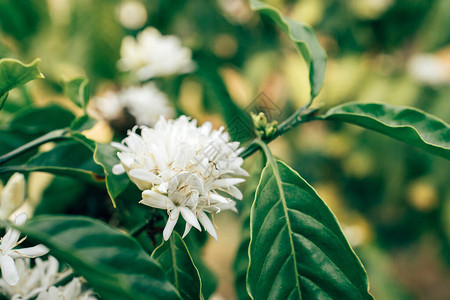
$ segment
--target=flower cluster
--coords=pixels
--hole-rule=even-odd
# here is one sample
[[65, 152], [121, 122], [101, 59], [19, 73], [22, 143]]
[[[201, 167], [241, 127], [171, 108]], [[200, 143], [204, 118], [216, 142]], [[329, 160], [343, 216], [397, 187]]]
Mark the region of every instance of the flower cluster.
[[133, 128], [121, 143], [112, 143], [121, 152], [117, 153], [121, 163], [113, 167], [114, 174], [121, 174], [126, 172], [132, 181], [143, 191], [141, 203], [156, 208], [168, 210], [169, 217], [163, 232], [163, 236], [166, 241], [171, 234], [178, 220], [180, 214], [186, 221], [184, 236], [189, 232], [192, 226], [201, 231], [200, 222], [212, 237], [217, 238], [216, 229], [206, 213], [217, 213], [223, 210], [235, 210], [235, 203], [229, 196], [242, 200], [242, 193], [235, 185], [246, 180], [235, 176], [249, 176], [241, 166], [244, 160], [238, 156], [242, 151], [238, 142], [230, 142], [230, 138], [223, 127], [218, 130], [213, 130], [211, 123], [207, 122], [197, 128], [197, 120], [192, 120], [184, 115], [175, 120], [166, 120], [162, 116], [152, 129], [144, 126]]
[[60, 271], [60, 265], [56, 258], [49, 256], [47, 260], [43, 260], [39, 258], [36, 259], [34, 267], [31, 267], [29, 258], [18, 259], [16, 263], [20, 279], [18, 284], [13, 286], [9, 285], [5, 280], [0, 279], [0, 292], [11, 299], [24, 300], [32, 299], [47, 300], [92, 300], [97, 298], [93, 296], [92, 290], [88, 289], [83, 292], [81, 278], [75, 277], [67, 284], [63, 286], [55, 286], [59, 283], [65, 280], [74, 273], [69, 267]]
[[[19, 241], [20, 233], [18, 230], [9, 228], [1, 240], [0, 245], [0, 264], [3, 280], [8, 284], [14, 286], [19, 282], [19, 274], [14, 259], [29, 257], [35, 257], [44, 255], [48, 253], [49, 249], [42, 245], [39, 245], [27, 248], [15, 249], [15, 247], [25, 240], [23, 239]], [[24, 212], [16, 216], [14, 223], [15, 226], [21, 226], [26, 222], [27, 216]]]
[[123, 71], [130, 71], [135, 75], [138, 80], [144, 81], [155, 77], [159, 77], [177, 74], [188, 73], [194, 70], [195, 66], [190, 49], [183, 47], [179, 38], [175, 36], [164, 36], [155, 28], [148, 27], [138, 34], [136, 39], [130, 36], [125, 37], [122, 42], [121, 49], [121, 58], [118, 62], [118, 68]]
[[134, 117], [136, 124], [141, 125], [153, 126], [161, 115], [168, 117], [172, 117], [174, 114], [174, 110], [165, 94], [159, 90], [154, 83], [148, 83], [142, 86], [134, 86], [123, 89], [117, 92], [109, 91], [100, 97], [96, 97], [95, 100], [96, 106], [102, 115], [106, 120], [111, 121], [118, 119], [123, 115], [123, 111], [126, 110], [130, 115]]

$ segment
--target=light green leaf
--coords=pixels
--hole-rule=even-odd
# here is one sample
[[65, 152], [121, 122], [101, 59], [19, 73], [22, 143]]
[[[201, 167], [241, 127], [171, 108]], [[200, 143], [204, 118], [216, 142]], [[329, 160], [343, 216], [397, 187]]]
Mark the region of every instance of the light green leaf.
[[204, 299], [201, 291], [202, 285], [200, 275], [195, 265], [186, 245], [177, 232], [173, 232], [168, 241], [164, 241], [158, 248], [156, 248], [152, 254], [152, 258], [159, 262], [167, 276], [178, 291], [183, 299]]
[[59, 216], [38, 216], [28, 221], [24, 226], [20, 227], [20, 231], [36, 241], [45, 244], [50, 250], [50, 254], [54, 256], [59, 260], [67, 262], [78, 274], [84, 277], [97, 293], [104, 299], [127, 299], [131, 300], [158, 299], [180, 299], [174, 287], [166, 280], [159, 264], [146, 254], [139, 244], [129, 236], [111, 227], [100, 221], [86, 217], [61, 215]]
[[44, 78], [38, 67], [40, 59], [35, 60], [29, 64], [25, 64], [17, 60], [9, 58], [0, 59], [0, 111], [3, 106], [4, 102], [6, 101], [7, 93], [14, 88], [20, 85], [26, 84], [28, 82], [35, 79]]
[[432, 115], [414, 108], [374, 103], [348, 103], [330, 109], [325, 115], [319, 118], [327, 120], [341, 121], [353, 124], [382, 133], [391, 137], [399, 140], [450, 160], [450, 125]]
[[130, 181], [127, 174], [116, 175], [112, 173], [113, 166], [120, 163], [120, 161], [117, 156], [117, 149], [108, 144], [97, 144], [95, 149], [94, 156], [94, 161], [103, 167], [106, 178], [106, 184], [108, 193], [112, 201], [114, 207], [116, 207], [116, 199], [126, 188]]
[[10, 166], [0, 167], [0, 173], [11, 172], [32, 172], [36, 171], [52, 173], [52, 174], [68, 176], [77, 178], [92, 182], [104, 180], [104, 174], [102, 168], [93, 161], [93, 152], [84, 145], [77, 142], [68, 141], [66, 142], [62, 142], [49, 151], [39, 153], [33, 157], [25, 164], [17, 166]]
[[87, 105], [89, 101], [90, 95], [90, 87], [89, 80], [85, 77], [80, 77], [64, 82], [64, 92], [67, 97], [78, 106], [86, 110]]
[[307, 25], [283, 16], [279, 10], [268, 4], [257, 0], [249, 0], [251, 9], [269, 17], [292, 41], [300, 52], [309, 68], [309, 79], [311, 86], [311, 97], [314, 98], [319, 92], [323, 84], [327, 59], [326, 54], [319, 42], [312, 28]]
[[250, 263], [247, 278], [248, 290], [254, 299], [374, 299], [368, 292], [368, 284], [365, 270], [345, 238], [334, 215], [310, 185], [293, 170], [283, 163], [274, 159], [271, 155], [267, 145], [263, 145], [268, 161], [262, 173], [254, 203], [251, 210], [251, 238], [249, 250]]

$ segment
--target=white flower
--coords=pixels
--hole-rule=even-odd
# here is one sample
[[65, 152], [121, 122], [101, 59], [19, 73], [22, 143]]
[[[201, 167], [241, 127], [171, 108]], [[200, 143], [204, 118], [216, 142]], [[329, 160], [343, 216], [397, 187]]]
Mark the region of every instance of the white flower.
[[450, 77], [449, 66], [445, 64], [445, 60], [441, 59], [438, 55], [426, 54], [419, 54], [412, 57], [408, 63], [408, 70], [411, 76], [418, 81], [431, 85], [438, 85], [443, 84], [450, 81]]
[[5, 296], [9, 296], [13, 300], [23, 300], [34, 299], [41, 291], [47, 291], [49, 287], [60, 281], [73, 272], [69, 269], [64, 272], [59, 272], [59, 262], [53, 257], [49, 255], [48, 260], [44, 261], [39, 258], [35, 259], [35, 265], [32, 269], [30, 266], [30, 258], [18, 259], [16, 261], [16, 265], [20, 279], [17, 285], [11, 286], [2, 279], [0, 279], [0, 289]]
[[141, 134], [136, 133], [137, 127], [130, 131], [121, 144], [113, 143], [115, 147], [122, 151], [117, 154], [121, 162], [112, 169], [115, 174], [127, 173], [132, 181], [143, 191], [141, 203], [156, 208], [168, 210], [169, 217], [163, 232], [164, 240], [168, 239], [180, 215], [186, 220], [185, 236], [193, 226], [201, 231], [199, 221], [211, 236], [217, 239], [217, 235], [214, 227], [207, 214], [227, 210], [235, 210], [235, 202], [228, 198], [227, 194], [237, 199], [242, 199], [242, 193], [235, 185], [246, 180], [235, 176], [248, 176], [247, 172], [241, 168], [243, 159], [238, 156], [243, 149], [239, 149], [239, 142], [230, 142], [229, 134], [225, 132], [223, 127], [218, 130], [212, 130], [212, 124], [207, 122], [198, 128], [196, 120], [191, 120], [184, 115], [175, 120], [167, 120], [161, 117], [154, 128], [140, 126]]
[[192, 60], [192, 54], [190, 49], [183, 47], [179, 38], [175, 36], [162, 36], [158, 30], [152, 27], [148, 27], [138, 34], [136, 39], [128, 35], [123, 39], [120, 51], [121, 53], [121, 58], [118, 62], [118, 68], [123, 71], [130, 71], [134, 73], [137, 79], [144, 81], [151, 78], [184, 73], [188, 73], [194, 70], [195, 64]]
[[[10, 285], [16, 285], [19, 281], [19, 276], [18, 271], [15, 264], [14, 259], [26, 257], [35, 257], [44, 255], [48, 253], [49, 249], [42, 245], [38, 245], [33, 247], [18, 249], [13, 249], [25, 239], [18, 241], [20, 233], [17, 229], [8, 228], [5, 236], [1, 238], [0, 249], [0, 265], [2, 273], [2, 277], [4, 281]], [[16, 216], [14, 223], [17, 226], [23, 225], [26, 222], [27, 216], [24, 212]]]
[[70, 283], [65, 286], [61, 286], [57, 287], [52, 285], [47, 291], [40, 292], [36, 300], [94, 300], [98, 299], [93, 295], [93, 290], [82, 291], [82, 283], [80, 278], [74, 278]]
[[123, 113], [125, 108], [135, 119], [137, 125], [142, 125], [153, 126], [157, 121], [161, 115], [170, 118], [174, 116], [175, 112], [166, 95], [161, 91], [157, 87], [154, 83], [148, 83], [142, 86], [134, 86], [126, 88], [116, 93], [110, 92], [106, 93], [104, 97], [96, 97], [96, 103], [98, 108], [103, 116], [108, 120], [114, 120], [119, 118]]
[[21, 206], [25, 199], [25, 182], [24, 175], [19, 173], [14, 173], [11, 177], [4, 188], [0, 187], [0, 220], [4, 220], [8, 219], [11, 214]]

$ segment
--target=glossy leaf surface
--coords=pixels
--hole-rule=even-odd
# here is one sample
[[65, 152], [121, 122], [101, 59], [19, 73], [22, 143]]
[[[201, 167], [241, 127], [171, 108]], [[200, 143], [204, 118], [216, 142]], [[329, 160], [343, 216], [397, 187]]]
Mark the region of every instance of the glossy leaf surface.
[[183, 299], [203, 299], [201, 288], [202, 285], [200, 275], [196, 267], [185, 243], [177, 232], [173, 232], [168, 241], [164, 241], [159, 247], [154, 250], [152, 256], [162, 267], [167, 277], [179, 292]]
[[268, 163], [262, 173], [251, 212], [251, 239], [249, 251], [250, 261], [247, 278], [248, 290], [254, 299], [373, 299], [368, 292], [368, 284], [365, 270], [345, 238], [334, 215], [309, 184], [288, 166], [272, 157], [268, 157]]
[[311, 87], [311, 95], [313, 99], [319, 92], [323, 84], [325, 73], [327, 59], [326, 54], [319, 42], [312, 28], [307, 25], [283, 16], [279, 10], [268, 4], [257, 0], [249, 0], [252, 10], [257, 11], [271, 19], [292, 41], [300, 52], [309, 68], [309, 79]]
[[50, 250], [50, 254], [54, 256], [59, 260], [67, 262], [77, 273], [86, 278], [90, 285], [105, 299], [179, 299], [178, 295], [174, 288], [167, 280], [159, 264], [146, 254], [139, 244], [129, 236], [111, 227], [100, 221], [86, 217], [62, 215], [58, 216], [39, 216], [28, 221], [20, 230], [29, 237], [46, 245]]
[[28, 82], [35, 79], [44, 78], [38, 67], [40, 61], [38, 58], [29, 64], [25, 64], [17, 60], [8, 58], [3, 58], [5, 59], [0, 59], [0, 110], [6, 100], [7, 94], [10, 90], [20, 85], [26, 84]]
[[336, 107], [329, 110], [322, 118], [328, 120], [342, 121], [353, 124], [382, 133], [391, 137], [445, 158], [450, 160], [450, 125], [434, 116], [415, 108], [406, 107], [377, 103], [348, 103]]

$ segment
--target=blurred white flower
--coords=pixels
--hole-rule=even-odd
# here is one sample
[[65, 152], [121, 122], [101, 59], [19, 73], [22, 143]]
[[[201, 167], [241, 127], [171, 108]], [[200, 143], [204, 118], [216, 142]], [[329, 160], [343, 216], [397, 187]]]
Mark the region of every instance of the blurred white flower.
[[16, 265], [20, 279], [17, 285], [12, 286], [2, 279], [0, 279], [0, 289], [3, 295], [8, 296], [12, 299], [22, 300], [33, 299], [41, 292], [47, 291], [49, 287], [65, 278], [73, 272], [69, 269], [64, 272], [59, 272], [59, 262], [53, 257], [49, 255], [48, 260], [44, 261], [39, 258], [35, 259], [35, 266], [31, 268], [29, 258], [19, 259], [16, 260]]
[[9, 216], [21, 206], [25, 200], [25, 182], [24, 175], [19, 173], [14, 173], [11, 177], [4, 188], [0, 187], [0, 220], [5, 220], [9, 218]]
[[[16, 285], [19, 281], [19, 276], [18, 271], [15, 264], [14, 259], [28, 257], [35, 257], [44, 255], [48, 253], [49, 249], [43, 245], [39, 245], [31, 247], [19, 249], [13, 249], [22, 242], [25, 238], [19, 241], [20, 233], [17, 229], [8, 228], [3, 238], [1, 238], [0, 249], [0, 265], [2, 273], [2, 277], [4, 281], [10, 285]], [[27, 215], [24, 213], [20, 213], [22, 214], [17, 215], [14, 221], [14, 225], [19, 226], [23, 225], [27, 219]]]
[[408, 70], [412, 77], [421, 82], [431, 85], [437, 85], [442, 84], [446, 82], [450, 82], [450, 77], [449, 68], [444, 61], [435, 55], [427, 54], [419, 54], [412, 57], [408, 64]]
[[191, 72], [195, 69], [195, 64], [192, 60], [192, 54], [190, 49], [183, 47], [179, 38], [175, 36], [163, 36], [156, 28], [148, 27], [137, 35], [136, 39], [128, 35], [123, 39], [120, 51], [121, 53], [121, 58], [118, 62], [118, 68], [122, 71], [130, 71], [135, 74], [137, 79], [143, 81], [147, 80], [151, 78]]
[[121, 24], [126, 28], [135, 30], [136, 29], [142, 28], [145, 24], [147, 20], [147, 13], [144, 4], [138, 1], [124, 1], [119, 5], [118, 10], [118, 18]]
[[101, 97], [95, 97], [96, 106], [105, 119], [110, 121], [120, 118], [125, 110], [136, 119], [136, 125], [142, 125], [153, 126], [157, 121], [161, 115], [170, 118], [174, 116], [175, 112], [166, 95], [161, 91], [157, 87], [154, 83], [148, 83], [142, 86], [134, 86], [126, 88], [115, 93], [110, 91], [106, 93]]
[[112, 144], [121, 151], [117, 153], [121, 163], [113, 167], [114, 174], [121, 174], [126, 172], [132, 181], [143, 191], [141, 203], [156, 208], [168, 210], [169, 217], [163, 232], [163, 236], [165, 240], [169, 238], [178, 220], [180, 213], [186, 221], [185, 236], [193, 226], [201, 231], [200, 222], [212, 237], [217, 238], [216, 230], [206, 213], [217, 213], [223, 210], [235, 210], [235, 202], [226, 195], [230, 195], [238, 200], [242, 199], [242, 193], [235, 185], [246, 180], [235, 176], [248, 176], [247, 172], [241, 168], [243, 161], [239, 156], [243, 149], [239, 147], [239, 142], [230, 142], [230, 138], [223, 127], [218, 130], [212, 130], [212, 124], [208, 122], [197, 128], [197, 120], [191, 120], [184, 115], [175, 120], [167, 120], [161, 117], [154, 128], [140, 127], [141, 135], [136, 132], [139, 127], [135, 127], [121, 143]]
[[82, 289], [82, 283], [80, 278], [74, 278], [70, 283], [64, 286], [52, 286], [46, 291], [40, 292], [36, 300], [95, 300], [97, 299], [94, 295], [92, 290], [88, 290], [84, 291]]

